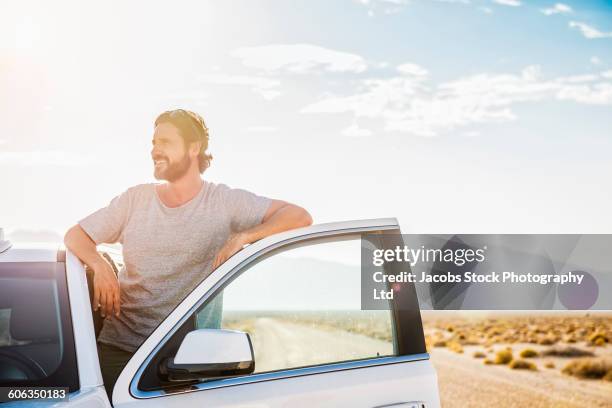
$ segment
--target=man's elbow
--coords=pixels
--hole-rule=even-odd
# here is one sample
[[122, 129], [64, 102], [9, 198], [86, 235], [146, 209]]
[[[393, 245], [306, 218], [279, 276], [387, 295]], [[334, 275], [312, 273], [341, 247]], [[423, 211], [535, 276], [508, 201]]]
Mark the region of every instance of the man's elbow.
[[299, 216], [299, 227], [304, 227], [312, 225], [313, 221], [312, 217], [309, 212], [305, 209], [301, 207], [296, 207], [298, 208]]
[[68, 249], [73, 250], [78, 240], [82, 235], [82, 230], [80, 226], [81, 225], [76, 224], [69, 229], [68, 229], [64, 236], [64, 244]]
[[73, 240], [74, 230], [76, 226], [72, 226], [74, 227], [69, 228], [64, 235], [63, 241], [65, 246], [70, 249], [71, 245]]

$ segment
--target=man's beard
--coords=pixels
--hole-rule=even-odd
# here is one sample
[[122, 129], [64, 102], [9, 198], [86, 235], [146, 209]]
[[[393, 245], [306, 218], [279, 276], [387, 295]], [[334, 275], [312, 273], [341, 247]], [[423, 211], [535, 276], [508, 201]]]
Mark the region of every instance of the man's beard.
[[154, 177], [159, 180], [165, 180], [169, 182], [173, 182], [179, 179], [184, 176], [187, 172], [191, 164], [191, 160], [187, 152], [180, 161], [176, 163], [171, 163], [165, 158], [167, 162], [166, 168], [162, 170], [158, 170], [154, 168]]

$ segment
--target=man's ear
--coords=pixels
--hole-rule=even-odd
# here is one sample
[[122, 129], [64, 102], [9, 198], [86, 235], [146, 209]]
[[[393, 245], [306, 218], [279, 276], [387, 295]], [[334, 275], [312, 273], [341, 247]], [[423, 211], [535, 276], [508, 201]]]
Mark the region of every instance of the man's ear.
[[192, 156], [197, 157], [200, 153], [202, 146], [202, 142], [196, 141], [198, 142], [192, 142], [190, 145], [189, 150], [189, 154]]

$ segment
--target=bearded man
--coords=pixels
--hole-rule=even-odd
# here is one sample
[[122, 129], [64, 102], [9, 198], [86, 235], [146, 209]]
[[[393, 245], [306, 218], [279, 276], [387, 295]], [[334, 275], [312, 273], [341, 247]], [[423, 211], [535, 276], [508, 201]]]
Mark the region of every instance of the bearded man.
[[[195, 112], [179, 109], [162, 113], [155, 121], [151, 155], [154, 165], [154, 178], [166, 182], [143, 184], [132, 187], [116, 197], [105, 207], [82, 219], [65, 234], [65, 246], [94, 272], [94, 309], [100, 309], [105, 321], [97, 340], [104, 383], [110, 400], [116, 379], [135, 351], [177, 304], [217, 267], [246, 245], [272, 234], [312, 224], [312, 218], [306, 210], [294, 204], [257, 195], [250, 192], [203, 180], [201, 175], [210, 165], [212, 156], [207, 153], [209, 134], [203, 119]], [[116, 276], [111, 264], [95, 250], [98, 243], [122, 243], [124, 266]]]

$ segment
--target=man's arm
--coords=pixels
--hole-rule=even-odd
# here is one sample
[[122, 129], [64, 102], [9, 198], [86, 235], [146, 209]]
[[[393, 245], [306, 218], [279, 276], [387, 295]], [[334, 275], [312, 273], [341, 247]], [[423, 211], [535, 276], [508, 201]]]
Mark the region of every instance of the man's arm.
[[224, 246], [219, 252], [213, 264], [213, 270], [223, 263], [246, 245], [266, 237], [273, 234], [305, 226], [311, 225], [313, 221], [311, 215], [304, 209], [296, 205], [279, 200], [272, 200], [269, 207], [262, 220], [262, 223], [252, 228], [242, 231], [231, 236]]
[[77, 257], [94, 271], [94, 298], [93, 302], [94, 310], [98, 309], [100, 304], [102, 317], [107, 315], [111, 316], [114, 310], [115, 315], [118, 316], [120, 312], [120, 298], [119, 283], [114, 271], [108, 261], [101, 256], [97, 251], [95, 243], [83, 229], [80, 225], [76, 224], [65, 233], [64, 242], [67, 248]]

